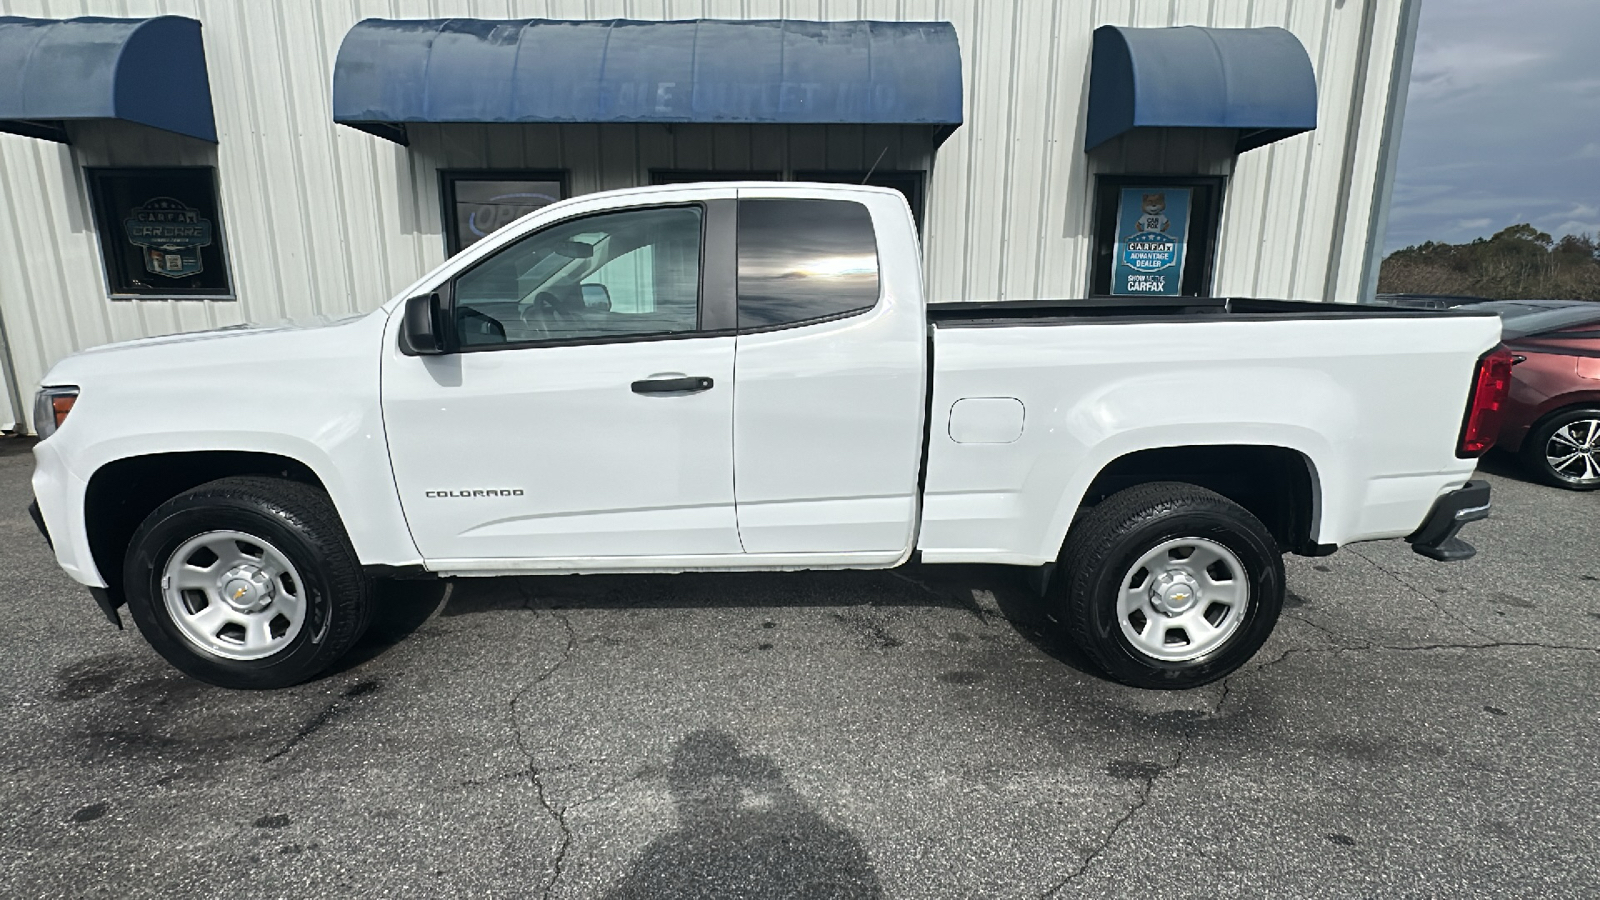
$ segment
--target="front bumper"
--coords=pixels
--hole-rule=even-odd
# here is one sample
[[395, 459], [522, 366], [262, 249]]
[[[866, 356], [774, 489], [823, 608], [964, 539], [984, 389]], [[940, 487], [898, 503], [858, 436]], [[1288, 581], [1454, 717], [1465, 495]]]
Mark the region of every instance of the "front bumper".
[[[119, 629], [124, 628], [118, 610], [119, 604], [107, 588], [89, 587], [92, 597], [107, 619]], [[28, 504], [28, 512], [47, 544], [54, 549], [54, 544], [36, 498]]]
[[53, 549], [54, 545], [45, 522], [40, 508], [36, 499], [30, 501], [28, 508], [29, 514], [39, 531], [48, 545]]
[[1411, 543], [1414, 552], [1438, 561], [1460, 561], [1472, 558], [1476, 553], [1476, 549], [1457, 536], [1461, 528], [1468, 523], [1486, 518], [1491, 510], [1491, 488], [1486, 480], [1472, 480], [1462, 487], [1438, 498], [1424, 523], [1405, 540]]

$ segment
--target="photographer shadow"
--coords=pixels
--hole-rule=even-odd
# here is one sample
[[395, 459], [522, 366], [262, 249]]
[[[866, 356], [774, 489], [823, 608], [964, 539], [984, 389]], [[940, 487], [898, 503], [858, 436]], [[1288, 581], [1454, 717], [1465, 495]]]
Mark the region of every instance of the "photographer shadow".
[[677, 746], [666, 774], [676, 809], [677, 827], [648, 844], [626, 877], [606, 895], [607, 900], [669, 900], [710, 896], [844, 900], [872, 900], [885, 895], [861, 841], [811, 808], [786, 780], [780, 768], [767, 757], [743, 754], [733, 736], [719, 730], [701, 730], [684, 737]]

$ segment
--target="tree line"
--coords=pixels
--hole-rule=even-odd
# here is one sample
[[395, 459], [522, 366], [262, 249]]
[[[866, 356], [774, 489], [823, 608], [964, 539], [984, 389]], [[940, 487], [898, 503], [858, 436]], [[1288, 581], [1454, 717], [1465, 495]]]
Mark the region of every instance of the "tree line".
[[1592, 234], [1567, 235], [1558, 240], [1526, 223], [1507, 227], [1493, 236], [1458, 245], [1432, 241], [1398, 250], [1385, 258], [1380, 269], [1379, 292], [1473, 296], [1494, 299], [1576, 299], [1600, 301], [1600, 244]]

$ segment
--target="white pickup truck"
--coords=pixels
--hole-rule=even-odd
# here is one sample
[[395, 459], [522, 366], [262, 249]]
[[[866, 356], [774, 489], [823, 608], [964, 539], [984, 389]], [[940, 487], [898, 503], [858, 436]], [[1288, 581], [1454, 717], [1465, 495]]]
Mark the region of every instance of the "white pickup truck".
[[1471, 556], [1457, 529], [1488, 512], [1488, 485], [1468, 479], [1496, 432], [1510, 364], [1496, 316], [1222, 298], [928, 305], [915, 223], [900, 194], [870, 187], [745, 183], [638, 189], [584, 196], [543, 208], [449, 260], [372, 314], [323, 327], [236, 329], [134, 341], [79, 353], [53, 368], [38, 395], [34, 514], [63, 567], [119, 626], [123, 603], [149, 642], [177, 668], [216, 685], [273, 688], [312, 678], [353, 645], [373, 615], [375, 577], [878, 568], [910, 561], [1034, 566], [1054, 619], [1111, 679], [1146, 688], [1188, 688], [1226, 675], [1254, 655], [1276, 622], [1285, 590], [1282, 552], [1322, 556], [1349, 542], [1402, 537], [1436, 560]]

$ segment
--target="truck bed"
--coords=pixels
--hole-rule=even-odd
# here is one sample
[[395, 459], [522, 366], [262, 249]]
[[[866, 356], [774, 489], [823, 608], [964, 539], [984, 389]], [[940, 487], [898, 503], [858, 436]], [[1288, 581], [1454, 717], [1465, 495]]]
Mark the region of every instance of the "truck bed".
[[[1311, 542], [1319, 546], [1405, 536], [1417, 528], [1437, 497], [1466, 483], [1476, 463], [1455, 453], [1477, 360], [1498, 342], [1501, 322], [1492, 313], [1471, 309], [1434, 311], [1237, 298], [1142, 298], [930, 306], [933, 359], [929, 454], [919, 547], [926, 561], [1037, 564], [1053, 559], [1096, 474], [1144, 448], [1271, 447], [1293, 451], [1313, 487]], [[1240, 480], [1261, 474], [1239, 471]]]

